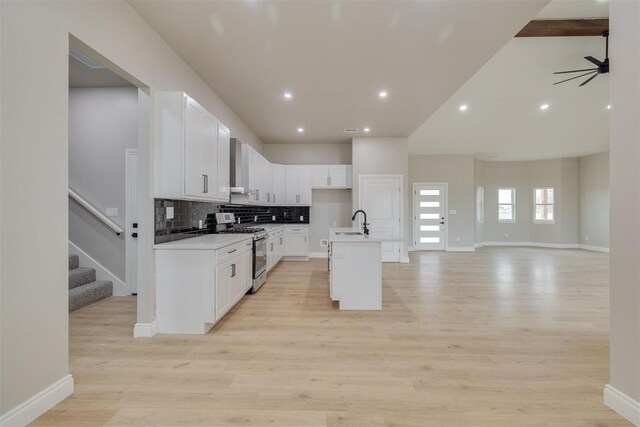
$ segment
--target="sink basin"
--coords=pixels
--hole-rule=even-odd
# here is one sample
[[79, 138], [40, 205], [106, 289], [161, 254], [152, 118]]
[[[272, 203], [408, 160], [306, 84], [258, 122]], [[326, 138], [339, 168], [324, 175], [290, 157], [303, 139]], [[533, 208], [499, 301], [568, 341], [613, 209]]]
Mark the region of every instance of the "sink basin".
[[355, 231], [346, 231], [342, 232], [337, 232], [334, 234], [339, 235], [364, 235], [364, 233], [363, 232]]

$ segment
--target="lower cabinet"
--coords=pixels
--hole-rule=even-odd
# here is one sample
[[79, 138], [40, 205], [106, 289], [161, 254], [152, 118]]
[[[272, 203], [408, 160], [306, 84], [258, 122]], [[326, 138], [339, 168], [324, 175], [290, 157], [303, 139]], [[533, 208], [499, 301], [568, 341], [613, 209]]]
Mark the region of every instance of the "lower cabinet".
[[288, 226], [285, 227], [284, 234], [284, 256], [290, 259], [306, 260], [309, 256], [309, 231], [308, 226], [304, 225]]
[[253, 273], [252, 240], [247, 240], [214, 250], [202, 249], [170, 249], [156, 250], [156, 314], [159, 333], [194, 334], [204, 334], [239, 302], [252, 285]]
[[282, 258], [284, 245], [283, 229], [277, 229], [269, 233], [267, 240], [267, 271], [269, 271], [279, 263]]

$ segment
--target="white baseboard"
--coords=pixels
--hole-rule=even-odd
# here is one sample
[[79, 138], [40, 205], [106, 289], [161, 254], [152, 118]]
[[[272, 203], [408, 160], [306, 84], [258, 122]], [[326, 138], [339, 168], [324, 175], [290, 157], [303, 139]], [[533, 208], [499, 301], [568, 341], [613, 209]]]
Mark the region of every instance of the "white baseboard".
[[127, 285], [97, 261], [72, 242], [69, 240], [69, 254], [75, 254], [79, 256], [80, 266], [85, 267], [94, 268], [96, 271], [96, 279], [99, 280], [111, 281], [113, 284], [113, 296], [121, 296], [130, 295]]
[[581, 249], [585, 250], [598, 252], [609, 253], [609, 248], [604, 247], [600, 247], [596, 246], [579, 244], [578, 247]]
[[309, 258], [326, 258], [328, 257], [328, 253], [326, 252], [312, 252], [310, 253], [309, 254]]
[[580, 246], [577, 244], [559, 244], [553, 243], [531, 242], [497, 242], [480, 242], [475, 244], [475, 248], [493, 246], [516, 247], [538, 247], [543, 248], [566, 249], [576, 249]]
[[157, 321], [155, 320], [149, 323], [136, 323], [134, 327], [133, 335], [137, 338], [142, 337], [151, 337], [155, 336], [158, 332], [158, 328]]
[[295, 256], [283, 256], [282, 259], [284, 261], [308, 261], [310, 257], [311, 256], [299, 256], [301, 257]]
[[408, 248], [408, 252], [412, 252], [416, 250], [414, 248], [413, 246], [409, 246]]
[[74, 381], [72, 375], [69, 374], [64, 377], [12, 409], [0, 417], [0, 427], [6, 427], [25, 426], [33, 421], [66, 398], [72, 394], [74, 390]]
[[445, 250], [448, 252], [473, 252], [475, 251], [475, 247], [449, 247]]
[[607, 384], [604, 389], [604, 404], [632, 423], [637, 426], [640, 425], [640, 402], [637, 402], [627, 395], [609, 384]]

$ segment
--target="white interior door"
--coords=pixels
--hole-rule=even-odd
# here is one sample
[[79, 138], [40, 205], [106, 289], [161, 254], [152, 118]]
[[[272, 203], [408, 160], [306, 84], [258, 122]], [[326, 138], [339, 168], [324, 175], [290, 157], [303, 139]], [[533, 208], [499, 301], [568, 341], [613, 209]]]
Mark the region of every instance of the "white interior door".
[[[371, 237], [389, 238], [401, 237], [402, 176], [368, 175], [360, 176], [359, 208], [366, 212], [370, 230]], [[382, 262], [400, 262], [401, 243], [397, 242], [384, 242], [382, 246]], [[359, 215], [360, 225], [363, 217]]]
[[126, 223], [125, 230], [125, 254], [126, 258], [125, 271], [125, 280], [131, 294], [137, 294], [137, 277], [138, 255], [138, 240], [137, 236], [139, 231], [138, 220], [138, 160], [139, 158], [137, 149], [128, 149], [126, 152], [126, 184], [125, 219]]
[[444, 184], [414, 184], [414, 224], [413, 233], [415, 250], [439, 250], [444, 251], [446, 247], [447, 226], [446, 215], [447, 186]]

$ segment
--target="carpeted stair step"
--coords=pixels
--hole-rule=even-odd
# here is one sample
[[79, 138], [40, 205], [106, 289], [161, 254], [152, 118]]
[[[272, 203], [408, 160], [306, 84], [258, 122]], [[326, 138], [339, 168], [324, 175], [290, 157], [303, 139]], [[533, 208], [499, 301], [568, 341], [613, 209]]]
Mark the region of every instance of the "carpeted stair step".
[[96, 270], [92, 268], [80, 267], [69, 270], [69, 289], [70, 289], [96, 281]]
[[69, 311], [73, 311], [96, 302], [103, 299], [111, 296], [113, 292], [113, 285], [111, 281], [92, 281], [92, 282], [76, 286], [69, 290]]
[[69, 255], [69, 270], [71, 270], [79, 267], [79, 259], [78, 255], [75, 255], [71, 254], [73, 255]]

